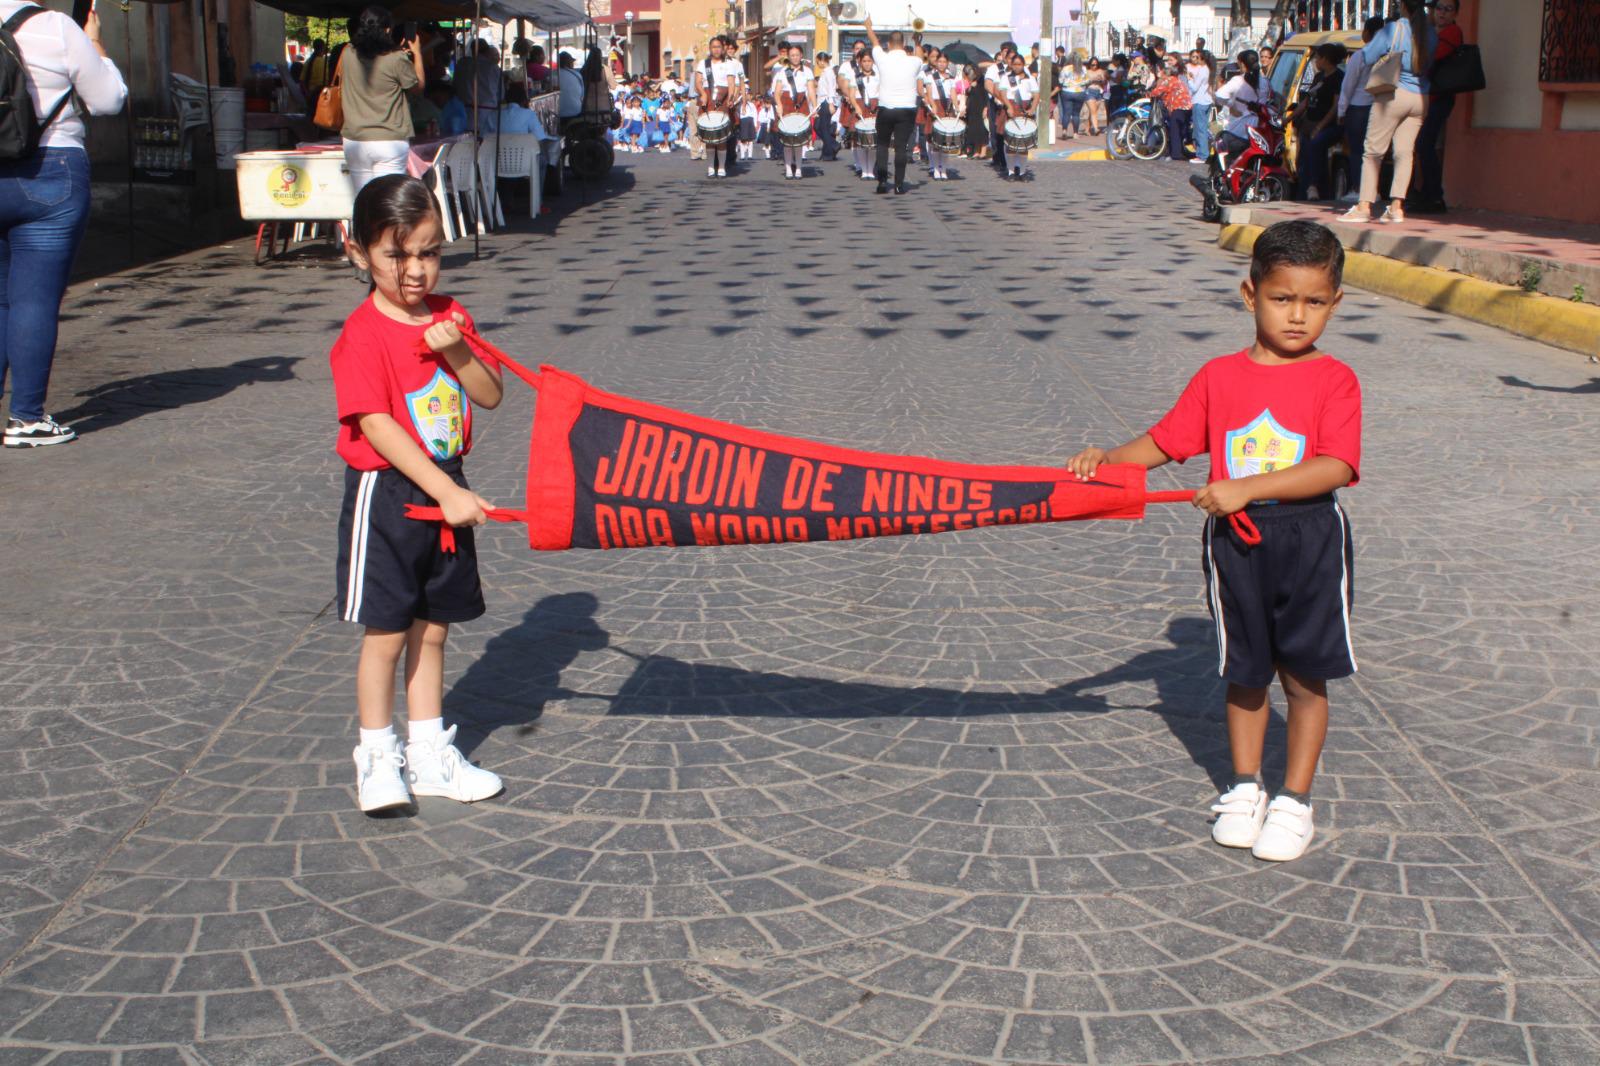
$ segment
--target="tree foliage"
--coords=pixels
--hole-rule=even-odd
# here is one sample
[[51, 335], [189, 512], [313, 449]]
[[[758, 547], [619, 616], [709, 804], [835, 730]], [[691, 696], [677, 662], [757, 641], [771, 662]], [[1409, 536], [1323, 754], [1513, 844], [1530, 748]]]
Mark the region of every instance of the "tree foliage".
[[345, 20], [341, 18], [316, 18], [307, 16], [288, 14], [285, 18], [285, 35], [287, 39], [309, 46], [312, 41], [318, 39], [325, 40], [331, 48], [348, 40]]

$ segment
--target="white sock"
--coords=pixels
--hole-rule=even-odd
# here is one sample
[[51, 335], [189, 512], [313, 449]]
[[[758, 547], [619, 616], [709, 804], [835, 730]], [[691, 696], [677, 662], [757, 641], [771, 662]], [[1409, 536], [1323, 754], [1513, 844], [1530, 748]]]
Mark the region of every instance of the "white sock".
[[380, 729], [359, 728], [359, 742], [362, 747], [369, 747], [374, 746], [390, 748], [398, 737], [392, 723]]
[[430, 719], [408, 721], [408, 742], [412, 743], [425, 742], [433, 742], [443, 735], [444, 731], [443, 720], [442, 716]]

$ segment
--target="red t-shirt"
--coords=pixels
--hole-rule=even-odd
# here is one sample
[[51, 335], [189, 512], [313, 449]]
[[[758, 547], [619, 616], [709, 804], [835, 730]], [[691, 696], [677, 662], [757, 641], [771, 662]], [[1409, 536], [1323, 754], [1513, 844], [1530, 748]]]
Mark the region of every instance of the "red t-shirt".
[[[361, 471], [384, 469], [392, 466], [371, 445], [359, 429], [359, 416], [385, 412], [410, 434], [425, 454], [438, 461], [465, 455], [471, 448], [472, 406], [461, 383], [442, 355], [426, 349], [421, 342], [427, 326], [404, 324], [383, 314], [369, 297], [349, 317], [330, 354], [338, 417], [340, 422], [336, 451], [352, 467]], [[470, 327], [473, 321], [460, 305], [447, 296], [431, 295], [425, 298], [435, 322], [460, 312]]]
[[1149, 432], [1160, 450], [1179, 462], [1206, 451], [1212, 460], [1207, 482], [1276, 471], [1317, 456], [1328, 455], [1346, 462], [1355, 472], [1351, 485], [1359, 480], [1361, 417], [1360, 385], [1352, 368], [1330, 356], [1280, 365], [1263, 365], [1253, 361], [1246, 350], [1209, 360], [1191, 380], [1174, 407]]

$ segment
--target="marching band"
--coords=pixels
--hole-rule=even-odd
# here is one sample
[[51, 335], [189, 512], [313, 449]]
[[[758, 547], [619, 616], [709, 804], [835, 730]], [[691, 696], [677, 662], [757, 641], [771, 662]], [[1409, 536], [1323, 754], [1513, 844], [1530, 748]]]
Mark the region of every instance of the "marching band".
[[[786, 180], [802, 180], [805, 154], [817, 146], [823, 160], [836, 160], [840, 145], [850, 150], [850, 168], [864, 180], [878, 182], [880, 192], [889, 190], [888, 155], [891, 142], [896, 151], [896, 192], [904, 192], [904, 163], [911, 150], [919, 148], [932, 181], [949, 181], [949, 158], [972, 147], [968, 109], [969, 90], [977, 89], [939, 48], [922, 43], [920, 32], [908, 40], [898, 33], [890, 34], [886, 47], [868, 27], [871, 43], [860, 41], [836, 64], [829, 53], [819, 51], [814, 64], [807, 64], [801, 44], [782, 44], [767, 70], [768, 95], [752, 94], [733, 38], [721, 34], [710, 39], [708, 55], [696, 61], [689, 89], [699, 113], [691, 122], [706, 154], [708, 179], [725, 179], [758, 139], [768, 145], [768, 157], [781, 147]], [[1037, 144], [1038, 128], [1034, 115], [1040, 88], [1023, 55], [1009, 41], [977, 77], [982, 79], [994, 162], [1008, 181], [1025, 179], [1027, 153]], [[910, 71], [915, 71], [913, 97], [901, 100]], [[885, 89], [883, 64], [892, 66], [893, 91]], [[894, 97], [893, 107], [879, 97], [884, 93]]]

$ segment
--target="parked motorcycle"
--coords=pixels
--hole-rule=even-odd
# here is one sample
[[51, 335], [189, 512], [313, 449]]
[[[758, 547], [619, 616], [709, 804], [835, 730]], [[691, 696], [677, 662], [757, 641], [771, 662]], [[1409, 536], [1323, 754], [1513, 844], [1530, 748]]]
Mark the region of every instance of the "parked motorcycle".
[[1220, 221], [1223, 205], [1273, 201], [1290, 198], [1291, 177], [1283, 159], [1284, 135], [1281, 116], [1270, 107], [1256, 106], [1258, 125], [1247, 128], [1248, 139], [1244, 148], [1231, 156], [1223, 151], [1219, 143], [1208, 161], [1206, 174], [1192, 174], [1189, 181], [1203, 196], [1202, 218], [1209, 222]]

